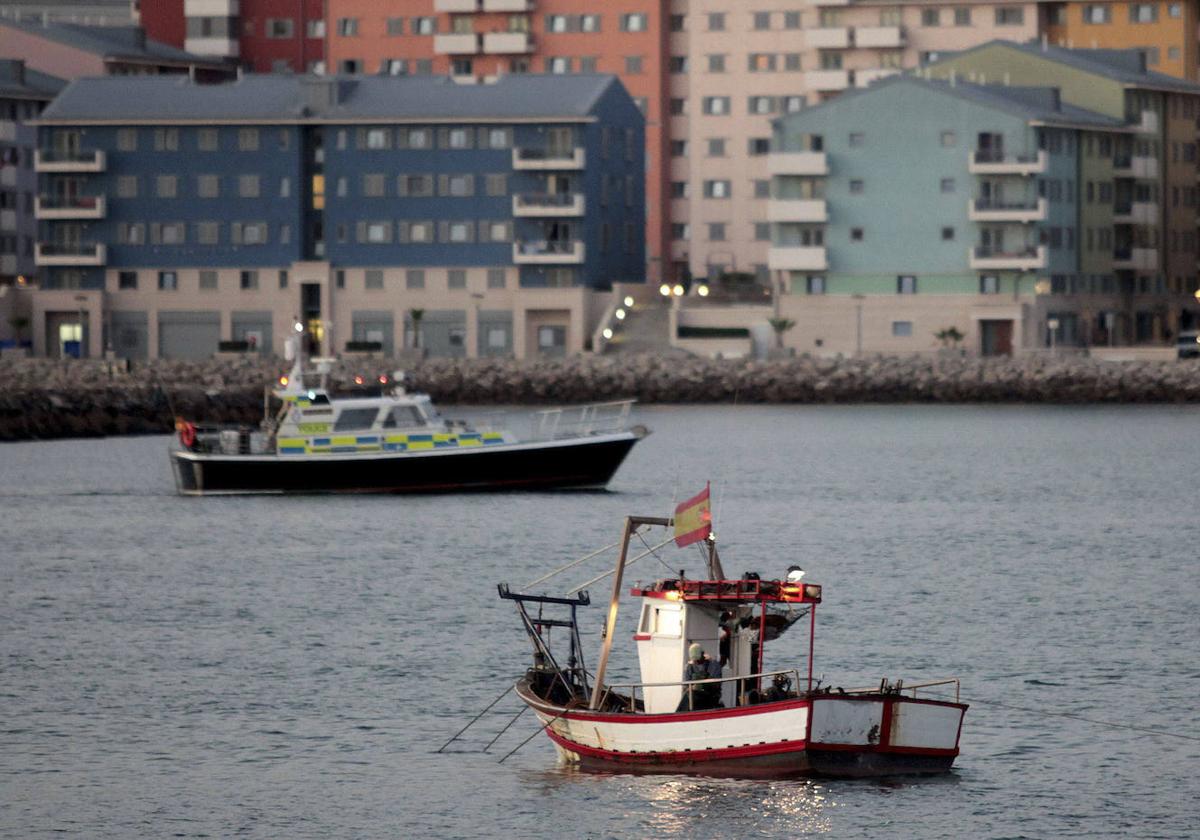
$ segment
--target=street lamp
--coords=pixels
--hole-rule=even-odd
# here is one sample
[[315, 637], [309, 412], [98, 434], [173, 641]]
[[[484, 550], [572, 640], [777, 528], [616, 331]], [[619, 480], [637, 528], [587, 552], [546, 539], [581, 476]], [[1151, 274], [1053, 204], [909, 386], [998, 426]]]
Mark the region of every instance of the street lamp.
[[1050, 332], [1050, 347], [1051, 355], [1055, 355], [1056, 335], [1060, 325], [1059, 319], [1055, 318], [1049, 318], [1047, 321], [1047, 327]]
[[862, 356], [862, 314], [863, 302], [866, 296], [862, 294], [853, 294], [852, 297], [856, 302], [856, 358]]

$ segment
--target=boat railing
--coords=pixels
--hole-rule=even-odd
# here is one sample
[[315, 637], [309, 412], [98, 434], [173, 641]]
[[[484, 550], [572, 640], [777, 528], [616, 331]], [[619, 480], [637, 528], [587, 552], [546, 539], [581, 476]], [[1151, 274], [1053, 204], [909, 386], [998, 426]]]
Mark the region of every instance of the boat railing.
[[195, 439], [189, 449], [194, 452], [205, 454], [244, 455], [274, 454], [274, 442], [271, 435], [257, 427], [243, 426], [226, 426], [195, 424], [194, 429]]
[[543, 410], [535, 413], [533, 435], [536, 440], [550, 440], [570, 438], [624, 431], [628, 428], [633, 399], [576, 406]]
[[[960, 702], [960, 691], [961, 687], [959, 678], [949, 678], [906, 685], [901, 681], [889, 684], [885, 679], [880, 685], [862, 688], [838, 689], [837, 694], [853, 695], [889, 693], [902, 694], [907, 693], [916, 699], [920, 690], [941, 686], [953, 685], [955, 691], [954, 702]], [[935, 699], [944, 699], [941, 692], [933, 692]]]
[[[744, 683], [767, 678], [774, 680], [777, 676], [790, 678], [792, 687], [800, 686], [800, 675], [797, 669], [784, 670], [726, 677], [687, 681], [643, 683], [616, 683], [606, 684], [599, 703], [599, 708], [606, 708], [610, 697], [623, 703], [629, 711], [637, 711], [639, 707], [639, 690], [643, 693], [645, 688], [661, 688], [684, 687], [689, 699], [688, 705], [694, 707], [693, 700], [696, 687], [713, 684], [722, 684], [730, 682]], [[751, 705], [738, 701], [737, 705]]]

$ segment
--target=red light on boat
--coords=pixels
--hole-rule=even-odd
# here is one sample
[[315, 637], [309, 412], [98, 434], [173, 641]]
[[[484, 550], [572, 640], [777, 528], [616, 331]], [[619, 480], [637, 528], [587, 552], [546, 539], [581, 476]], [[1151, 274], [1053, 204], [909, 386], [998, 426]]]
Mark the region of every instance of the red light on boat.
[[355, 376], [354, 381], [356, 385], [361, 385], [365, 382], [362, 376]]
[[386, 375], [383, 375], [379, 376], [378, 381], [382, 384], [386, 384], [388, 380], [388, 378]]
[[286, 375], [279, 377], [279, 384], [286, 387], [289, 381], [288, 377]]

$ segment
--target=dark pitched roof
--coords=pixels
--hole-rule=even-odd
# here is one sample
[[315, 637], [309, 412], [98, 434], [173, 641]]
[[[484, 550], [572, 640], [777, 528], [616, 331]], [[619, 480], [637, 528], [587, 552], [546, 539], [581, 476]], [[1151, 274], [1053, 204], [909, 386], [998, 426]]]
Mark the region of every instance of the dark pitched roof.
[[224, 61], [211, 57], [197, 55], [145, 37], [144, 29], [133, 26], [92, 26], [60, 22], [41, 23], [0, 19], [0, 27], [10, 27], [100, 56], [146, 62], [166, 62], [178, 64], [196, 64], [204, 66], [224, 66]]
[[1045, 44], [1035, 41], [1023, 43], [997, 39], [959, 52], [941, 54], [938, 61], [930, 62], [930, 66], [935, 66], [941, 61], [973, 53], [996, 46], [1004, 47], [1107, 78], [1125, 85], [1200, 94], [1200, 85], [1175, 77], [1146, 69], [1144, 50], [1137, 49], [1094, 49], [1068, 48]]
[[612, 75], [507, 75], [489, 84], [460, 84], [441, 76], [399, 77], [323, 77], [266, 74], [245, 76], [230, 83], [198, 84], [182, 76], [122, 76], [78, 79], [70, 83], [41, 117], [48, 121], [273, 121], [312, 120], [325, 121], [449, 119], [520, 119], [584, 117], [590, 114], [601, 95], [620, 82]]
[[978, 84], [957, 80], [953, 82], [908, 75], [898, 75], [883, 79], [866, 88], [858, 88], [844, 93], [833, 99], [776, 120], [780, 122], [805, 115], [819, 109], [836, 108], [839, 104], [858, 97], [878, 94], [893, 86], [906, 85], [918, 86], [945, 95], [965, 99], [981, 105], [1011, 114], [1030, 122], [1050, 124], [1114, 129], [1125, 127], [1123, 121], [1062, 102], [1056, 88], [1024, 87]]

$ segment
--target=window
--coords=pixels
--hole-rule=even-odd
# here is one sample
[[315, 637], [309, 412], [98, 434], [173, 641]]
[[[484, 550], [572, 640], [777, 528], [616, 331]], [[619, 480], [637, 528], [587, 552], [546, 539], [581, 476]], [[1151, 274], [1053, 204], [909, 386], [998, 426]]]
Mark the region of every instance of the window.
[[160, 271], [158, 274], [158, 289], [161, 291], [176, 291], [178, 288], [178, 283], [177, 272], [173, 271]]
[[726, 241], [726, 225], [723, 223], [709, 223], [707, 227], [708, 229], [708, 241]]
[[646, 30], [647, 26], [647, 16], [643, 13], [631, 13], [621, 15], [620, 20], [620, 30], [624, 32], [641, 32]]
[[197, 175], [197, 195], [201, 198], [215, 198], [219, 197], [219, 176], [213, 174]]
[[784, 56], [784, 70], [790, 72], [800, 71], [802, 68], [802, 53], [786, 53]]
[[681, 32], [685, 31], [685, 24], [686, 16], [682, 14], [673, 14], [669, 16], [668, 24], [669, 24], [669, 32]]
[[145, 244], [145, 228], [144, 223], [138, 222], [133, 223], [121, 223], [118, 228], [118, 243], [129, 245], [141, 245]]
[[580, 16], [579, 23], [579, 30], [585, 32], [597, 32], [601, 31], [601, 16], [597, 14], [585, 14]]
[[954, 9], [954, 24], [956, 27], [965, 26], [971, 26], [971, 9], [968, 7], [959, 7]]
[[431, 147], [432, 139], [432, 135], [428, 129], [420, 128], [400, 129], [399, 139], [401, 148], [418, 149], [427, 149]]
[[388, 17], [386, 20], [386, 34], [389, 36], [399, 36], [404, 34], [404, 18], [400, 17]]
[[454, 149], [466, 149], [471, 147], [471, 135], [467, 128], [453, 128], [446, 131], [444, 146], [442, 147]]
[[467, 174], [439, 175], [439, 194], [444, 196], [459, 197], [469, 197], [474, 195], [474, 175]]
[[726, 17], [724, 13], [709, 13], [707, 16], [707, 25], [709, 31], [725, 31], [725, 19]]
[[486, 148], [495, 149], [505, 149], [510, 148], [512, 144], [511, 135], [511, 129], [503, 128], [491, 128], [486, 131], [485, 138]]
[[159, 198], [176, 198], [178, 189], [178, 180], [176, 175], [160, 175], [155, 178], [156, 184], [156, 196]]
[[267, 222], [232, 222], [231, 227], [231, 244], [238, 245], [257, 245], [266, 244], [267, 238]]
[[688, 56], [673, 56], [669, 58], [668, 66], [669, 72], [675, 74], [683, 74], [688, 72]]
[[288, 39], [293, 37], [294, 23], [293, 19], [278, 19], [268, 18], [266, 21], [265, 32], [267, 37], [273, 39]]
[[313, 39], [324, 39], [326, 32], [324, 19], [306, 20], [306, 37]]
[[688, 154], [688, 141], [684, 140], [671, 140], [669, 147], [670, 155], [673, 157], [686, 157]]
[[364, 288], [368, 290], [380, 290], [384, 288], [383, 275], [383, 271], [379, 269], [369, 269], [365, 271], [364, 280]]
[[690, 226], [685, 223], [671, 223], [671, 239], [675, 241], [686, 241], [690, 239]]
[[411, 290], [414, 289], [421, 289], [425, 288], [425, 275], [423, 270], [417, 269], [411, 269], [406, 271], [406, 288]]
[[447, 274], [447, 285], [448, 289], [467, 289], [466, 271], [461, 269], [450, 269]]
[[850, 233], [850, 240], [853, 242], [862, 242], [864, 239], [864, 230], [861, 228], [851, 228]]
[[930, 9], [923, 9], [921, 12], [921, 25], [925, 27], [935, 27], [940, 25], [940, 9], [934, 8]]
[[770, 198], [770, 179], [757, 179], [753, 181], [754, 191], [754, 198]]
[[494, 268], [487, 271], [487, 287], [490, 289], [502, 289], [506, 287], [506, 271], [502, 268]]
[[346, 37], [354, 37], [358, 35], [358, 18], [340, 18], [337, 22], [337, 31], [339, 36]]
[[370, 150], [381, 150], [390, 148], [392, 135], [390, 130], [383, 128], [369, 128], [371, 129], [360, 130], [358, 137], [358, 147]]
[[752, 17], [753, 29], [761, 31], [771, 29], [771, 12], [754, 12]]
[[214, 245], [219, 244], [219, 237], [220, 223], [213, 221], [207, 221], [205, 222], [197, 222], [195, 226], [196, 240], [198, 244], [209, 245]]
[[760, 156], [768, 154], [770, 150], [770, 138], [748, 138], [748, 154], [751, 156]]
[[849, 194], [862, 194], [864, 191], [864, 181], [860, 179], [851, 179], [849, 182]]
[[371, 244], [386, 244], [392, 242], [392, 226], [390, 222], [384, 221], [359, 222], [359, 241]]
[[770, 241], [771, 237], [771, 224], [768, 222], [757, 222], [753, 224], [754, 239], [757, 241]]
[[730, 197], [731, 191], [731, 182], [728, 180], [705, 180], [703, 185], [705, 198], [717, 198], [722, 199]]
[[801, 16], [799, 12], [795, 11], [788, 11], [784, 13], [784, 29], [801, 29]]
[[773, 113], [776, 108], [776, 99], [772, 96], [752, 96], [748, 98], [748, 114], [764, 115]]
[[715, 73], [724, 73], [726, 70], [726, 54], [708, 54], [707, 61], [708, 72]]
[[953, 178], [942, 178], [940, 181], [940, 191], [943, 193], [954, 193], [956, 190], [956, 180]]
[[707, 150], [707, 156], [712, 157], [724, 157], [726, 154], [726, 138], [708, 138], [706, 142]]
[[485, 176], [485, 192], [487, 196], [503, 196], [508, 194], [508, 186], [507, 175], [501, 173], [499, 174], [489, 174]]
[[1086, 5], [1083, 10], [1083, 20], [1085, 24], [1107, 24], [1111, 22], [1111, 5], [1107, 4]]
[[643, 73], [643, 56], [626, 56], [624, 60], [625, 69], [625, 73], [634, 75]]
[[207, 291], [218, 290], [218, 273], [214, 270], [201, 270], [199, 273], [199, 289]]
[[178, 151], [179, 139], [178, 129], [174, 128], [157, 128], [154, 132], [154, 151]]
[[339, 64], [339, 72], [346, 75], [354, 75], [362, 72], [362, 62], [358, 59], [343, 59]]
[[848, 145], [853, 148], [863, 147], [864, 143], [864, 134], [861, 132], [851, 132], [848, 137]]
[[727, 115], [730, 111], [730, 97], [726, 96], [713, 96], [709, 97], [704, 97], [702, 101], [703, 109], [703, 113], [707, 115]]
[[432, 35], [436, 33], [437, 27], [437, 21], [436, 17], [415, 17], [412, 21], [412, 25], [411, 30], [413, 34], [424, 35]]
[[372, 198], [384, 197], [385, 193], [385, 175], [382, 173], [369, 173], [362, 176], [363, 183], [362, 188], [362, 192], [365, 197], [374, 197]]
[[133, 271], [120, 271], [118, 274], [118, 290], [137, 290], [137, 272]]
[[1024, 9], [1020, 7], [1000, 7], [995, 9], [995, 21], [996, 25], [1022, 25], [1024, 22]]
[[940, 142], [942, 147], [949, 148], [956, 146], [957, 141], [956, 132], [949, 130], [943, 130], [940, 135]]
[[806, 294], [815, 295], [825, 294], [826, 290], [826, 277], [817, 275], [811, 275], [806, 277]]
[[257, 290], [259, 286], [259, 278], [257, 270], [244, 270], [240, 272], [240, 289], [245, 290]]
[[672, 181], [669, 190], [671, 199], [679, 199], [688, 198], [690, 194], [690, 189], [688, 181]]
[[127, 152], [132, 152], [137, 150], [137, 133], [136, 129], [130, 129], [126, 128], [117, 130], [117, 147], [118, 151]]
[[955, 227], [941, 227], [941, 239], [944, 241], [953, 241], [955, 238]]
[[911, 337], [913, 333], [913, 325], [911, 321], [892, 321], [892, 337]]
[[1168, 13], [1170, 18], [1180, 18], [1182, 15], [1182, 4], [1177, 2], [1168, 4]]
[[916, 294], [917, 290], [917, 277], [910, 275], [901, 275], [897, 277], [897, 294]]
[[252, 128], [243, 128], [238, 130], [238, 149], [242, 151], [257, 151], [259, 148], [259, 130]]
[[805, 97], [798, 95], [782, 97], [781, 104], [781, 110], [785, 113], [797, 113], [803, 109], [805, 102]]
[[239, 196], [245, 198], [258, 198], [260, 195], [260, 176], [255, 174], [250, 175], [240, 175], [238, 178], [238, 188]]
[[1134, 3], [1129, 5], [1129, 19], [1131, 23], [1151, 23], [1157, 21], [1157, 4], [1153, 3]]
[[997, 275], [981, 275], [979, 278], [979, 293], [984, 295], [995, 294], [999, 294], [999, 279]]
[[687, 112], [687, 98], [671, 98], [669, 101], [669, 113], [672, 115], [685, 115]]
[[117, 196], [120, 198], [135, 198], [138, 194], [138, 178], [134, 175], [122, 175], [117, 177]]

